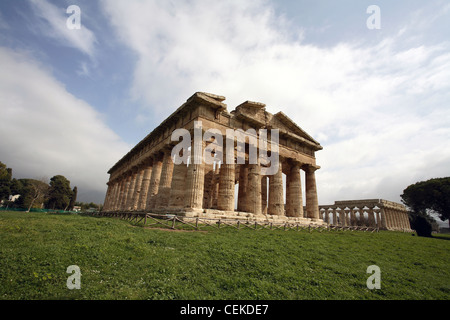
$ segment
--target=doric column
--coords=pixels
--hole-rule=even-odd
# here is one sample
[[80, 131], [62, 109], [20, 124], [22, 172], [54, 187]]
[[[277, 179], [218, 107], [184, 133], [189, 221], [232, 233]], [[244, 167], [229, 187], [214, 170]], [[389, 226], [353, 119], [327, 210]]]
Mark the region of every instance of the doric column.
[[[116, 185], [114, 181], [109, 181], [108, 189], [110, 189], [109, 192], [109, 196], [107, 192], [107, 200], [106, 200], [105, 201], [105, 203], [103, 207], [103, 211], [112, 211], [114, 199], [115, 189], [116, 191]], [[106, 202], [107, 201], [107, 203]]]
[[408, 212], [405, 212], [405, 217], [406, 229], [408, 230], [412, 229], [411, 228]]
[[217, 209], [218, 204], [219, 186], [219, 180], [220, 172], [219, 163], [217, 162], [216, 161], [215, 166], [213, 179], [212, 188], [212, 199], [211, 208]]
[[204, 166], [204, 186], [203, 203], [202, 207], [205, 209], [210, 209], [212, 206], [212, 197], [213, 191], [212, 187], [214, 176], [214, 164], [212, 163], [205, 163]]
[[187, 164], [182, 163], [180, 164], [175, 164], [173, 170], [172, 180], [171, 187], [170, 191], [169, 208], [184, 208], [184, 199], [185, 189], [187, 170]]
[[319, 218], [318, 198], [317, 193], [316, 181], [315, 176], [315, 172], [318, 168], [312, 165], [308, 165], [305, 170], [306, 190], [306, 209], [308, 218], [317, 219]]
[[133, 167], [131, 171], [131, 175], [128, 193], [127, 197], [126, 208], [127, 211], [132, 210], [133, 203], [135, 196], [134, 194], [135, 190], [136, 182], [138, 171], [136, 167]]
[[261, 168], [258, 160], [258, 164], [248, 164], [248, 191], [246, 197], [248, 204], [248, 208], [247, 206], [248, 211], [256, 215], [262, 215], [261, 202], [261, 174], [260, 176]]
[[261, 210], [262, 214], [266, 215], [267, 213], [267, 205], [268, 201], [267, 196], [268, 196], [267, 183], [267, 176], [261, 176]]
[[112, 189], [112, 185], [110, 180], [107, 184], [108, 185], [106, 193], [102, 211], [108, 211], [109, 206], [110, 206], [111, 195]]
[[111, 209], [113, 211], [117, 210], [117, 205], [120, 193], [120, 181], [116, 180], [115, 181], [115, 189], [114, 193], [112, 206]]
[[234, 201], [235, 191], [235, 163], [226, 163], [226, 151], [224, 147], [223, 158], [224, 162], [220, 166], [219, 180], [218, 203], [218, 209], [228, 211], [234, 211], [234, 205], [235, 199]]
[[380, 209], [377, 209], [376, 214], [376, 224], [377, 228], [381, 229], [382, 227], [381, 218], [381, 214]]
[[[203, 151], [205, 146], [205, 142], [201, 139], [193, 139], [191, 146], [191, 159], [187, 170], [186, 187], [184, 199], [185, 208], [193, 209], [198, 211], [202, 209], [203, 202], [204, 174], [204, 170]], [[195, 149], [199, 152], [194, 152]]]
[[277, 173], [269, 176], [269, 195], [268, 214], [272, 215], [285, 216], [284, 209], [283, 186], [282, 175], [282, 161], [279, 161], [279, 165]]
[[[287, 183], [285, 184], [288, 186], [286, 190], [286, 215], [290, 217], [303, 217], [303, 209], [302, 190], [301, 186], [300, 165], [298, 162], [293, 162], [286, 178]], [[325, 213], [328, 214], [328, 212]]]
[[144, 165], [140, 165], [137, 169], [137, 173], [135, 181], [134, 191], [132, 201], [131, 210], [136, 211], [134, 210], [138, 210], [138, 204], [140, 196], [140, 194], [142, 191], [142, 183], [145, 169]]
[[158, 190], [158, 194], [156, 198], [155, 208], [162, 208], [167, 207], [169, 200], [171, 183], [172, 181], [173, 166], [174, 168], [173, 160], [171, 156], [171, 150], [167, 148], [163, 150], [164, 154], [159, 186]]
[[149, 189], [147, 195], [146, 206], [146, 210], [150, 210], [154, 208], [156, 203], [156, 200], [159, 188], [161, 174], [162, 168], [162, 155], [159, 153], [153, 156], [153, 166], [150, 180], [150, 184]]
[[371, 227], [375, 227], [375, 222], [374, 211], [373, 207], [368, 209], [368, 226]]
[[338, 225], [337, 220], [337, 211], [338, 211], [336, 207], [333, 211], [333, 225]]
[[246, 196], [248, 187], [248, 180], [249, 168], [247, 164], [240, 164], [239, 167], [239, 186], [238, 191], [237, 210], [240, 211], [248, 211], [247, 204]]
[[137, 210], [140, 211], [145, 211], [146, 207], [147, 196], [149, 189], [150, 182], [152, 171], [152, 166], [150, 160], [146, 160], [143, 165], [142, 171], [142, 181], [138, 200], [137, 205]]
[[356, 211], [354, 206], [352, 209], [351, 207], [350, 216], [350, 225], [352, 226], [356, 226], [357, 224]]
[[386, 229], [388, 228], [388, 224], [386, 214], [384, 207], [380, 208], [380, 215], [381, 227], [382, 229]]
[[324, 213], [323, 214], [323, 218], [324, 222], [328, 223], [329, 225], [330, 218], [329, 220], [330, 214], [330, 213], [328, 209], [325, 209]]
[[394, 228], [398, 230], [399, 229], [398, 218], [397, 211], [395, 209], [391, 209], [391, 213], [393, 220], [393, 224]]
[[131, 173], [129, 172], [127, 172], [125, 177], [123, 195], [120, 206], [120, 210], [122, 211], [126, 211], [127, 210], [126, 206], [127, 202], [129, 189], [130, 185], [131, 177]]
[[118, 205], [120, 201], [121, 183], [122, 181], [119, 179], [117, 179], [116, 182], [116, 189], [115, 196], [112, 209], [113, 211], [117, 211], [118, 209]]
[[348, 220], [349, 220], [348, 218], [350, 210], [349, 208], [345, 207], [344, 210], [341, 211], [342, 217], [341, 222], [342, 226], [347, 226], [349, 225]]

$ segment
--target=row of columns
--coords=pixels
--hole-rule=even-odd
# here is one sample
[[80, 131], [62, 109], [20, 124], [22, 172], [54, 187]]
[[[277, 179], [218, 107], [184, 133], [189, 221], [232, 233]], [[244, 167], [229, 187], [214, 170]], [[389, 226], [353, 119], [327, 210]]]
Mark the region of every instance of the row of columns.
[[[331, 225], [348, 226], [364, 226], [392, 230], [411, 230], [409, 219], [406, 210], [402, 210], [394, 208], [373, 206], [367, 205], [360, 205], [362, 206], [349, 208], [350, 207], [333, 207], [323, 206], [320, 210], [320, 215], [323, 220]], [[367, 217], [363, 214], [367, 212]]]
[[[156, 154], [140, 165], [133, 168], [118, 178], [109, 182], [103, 211], [156, 211], [164, 209], [190, 211], [201, 211], [205, 209], [216, 209], [226, 211], [234, 211], [235, 205], [235, 183], [239, 182], [237, 210], [252, 213], [256, 215], [265, 214], [294, 217], [305, 217], [319, 220], [319, 212], [315, 174], [316, 166], [306, 165], [292, 159], [280, 159], [278, 171], [274, 175], [264, 176], [260, 175], [261, 164], [220, 164], [207, 164], [202, 161], [190, 161], [189, 165], [184, 164], [174, 165], [170, 149], [165, 149], [160, 153]], [[306, 206], [304, 211], [300, 170], [305, 170]], [[283, 172], [286, 172], [286, 204], [284, 201]], [[200, 145], [196, 146], [192, 143], [192, 150], [205, 147], [205, 142], [199, 141]], [[227, 159], [225, 153], [222, 158]]]

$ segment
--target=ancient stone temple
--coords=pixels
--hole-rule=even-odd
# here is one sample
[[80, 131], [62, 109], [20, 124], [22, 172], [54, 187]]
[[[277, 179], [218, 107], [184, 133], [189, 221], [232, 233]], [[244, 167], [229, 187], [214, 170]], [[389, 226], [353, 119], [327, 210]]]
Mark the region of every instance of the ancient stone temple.
[[369, 199], [365, 200], [357, 200], [337, 201], [332, 205], [320, 205], [320, 215], [329, 225], [344, 226], [363, 226], [387, 230], [391, 230], [411, 232], [411, 228], [406, 207], [399, 203], [381, 199]]
[[[103, 210], [107, 212], [126, 211], [168, 213], [186, 217], [223, 217], [239, 219], [266, 219], [302, 222], [309, 224], [324, 224], [319, 211], [315, 172], [320, 167], [316, 165], [315, 152], [322, 149], [321, 145], [282, 112], [272, 114], [266, 111], [263, 103], [247, 101], [228, 112], [225, 97], [207, 93], [197, 92], [133, 148], [108, 171], [110, 177]], [[180, 147], [182, 141], [185, 148]]]

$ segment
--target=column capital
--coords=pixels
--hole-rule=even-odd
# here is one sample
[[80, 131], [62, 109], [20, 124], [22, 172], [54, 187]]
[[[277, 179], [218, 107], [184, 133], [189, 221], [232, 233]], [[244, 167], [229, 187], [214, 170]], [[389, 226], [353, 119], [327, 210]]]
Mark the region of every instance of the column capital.
[[302, 169], [308, 172], [314, 172], [319, 169], [321, 168], [321, 167], [314, 164], [303, 164], [302, 167]]

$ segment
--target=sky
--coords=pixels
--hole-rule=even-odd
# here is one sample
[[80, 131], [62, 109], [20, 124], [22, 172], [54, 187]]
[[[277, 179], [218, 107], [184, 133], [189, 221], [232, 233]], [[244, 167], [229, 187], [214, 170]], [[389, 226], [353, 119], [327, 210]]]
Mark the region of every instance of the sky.
[[[76, 0], [1, 0], [0, 6], [0, 161], [11, 167], [15, 178], [49, 178], [60, 173], [78, 187], [78, 201], [102, 203], [105, 195], [108, 171], [115, 163], [194, 93], [200, 91], [225, 96], [228, 112], [246, 100], [265, 103], [267, 112], [283, 111], [324, 147], [316, 155], [320, 170], [316, 172], [319, 204], [331, 204], [336, 200], [380, 198], [400, 202], [400, 194], [410, 184], [432, 178], [450, 176], [450, 3], [444, 0], [380, 1], [232, 0], [226, 1]], [[72, 5], [79, 7], [79, 29], [73, 28], [78, 20], [75, 11], [66, 11]], [[375, 4], [380, 11], [367, 10]]]

